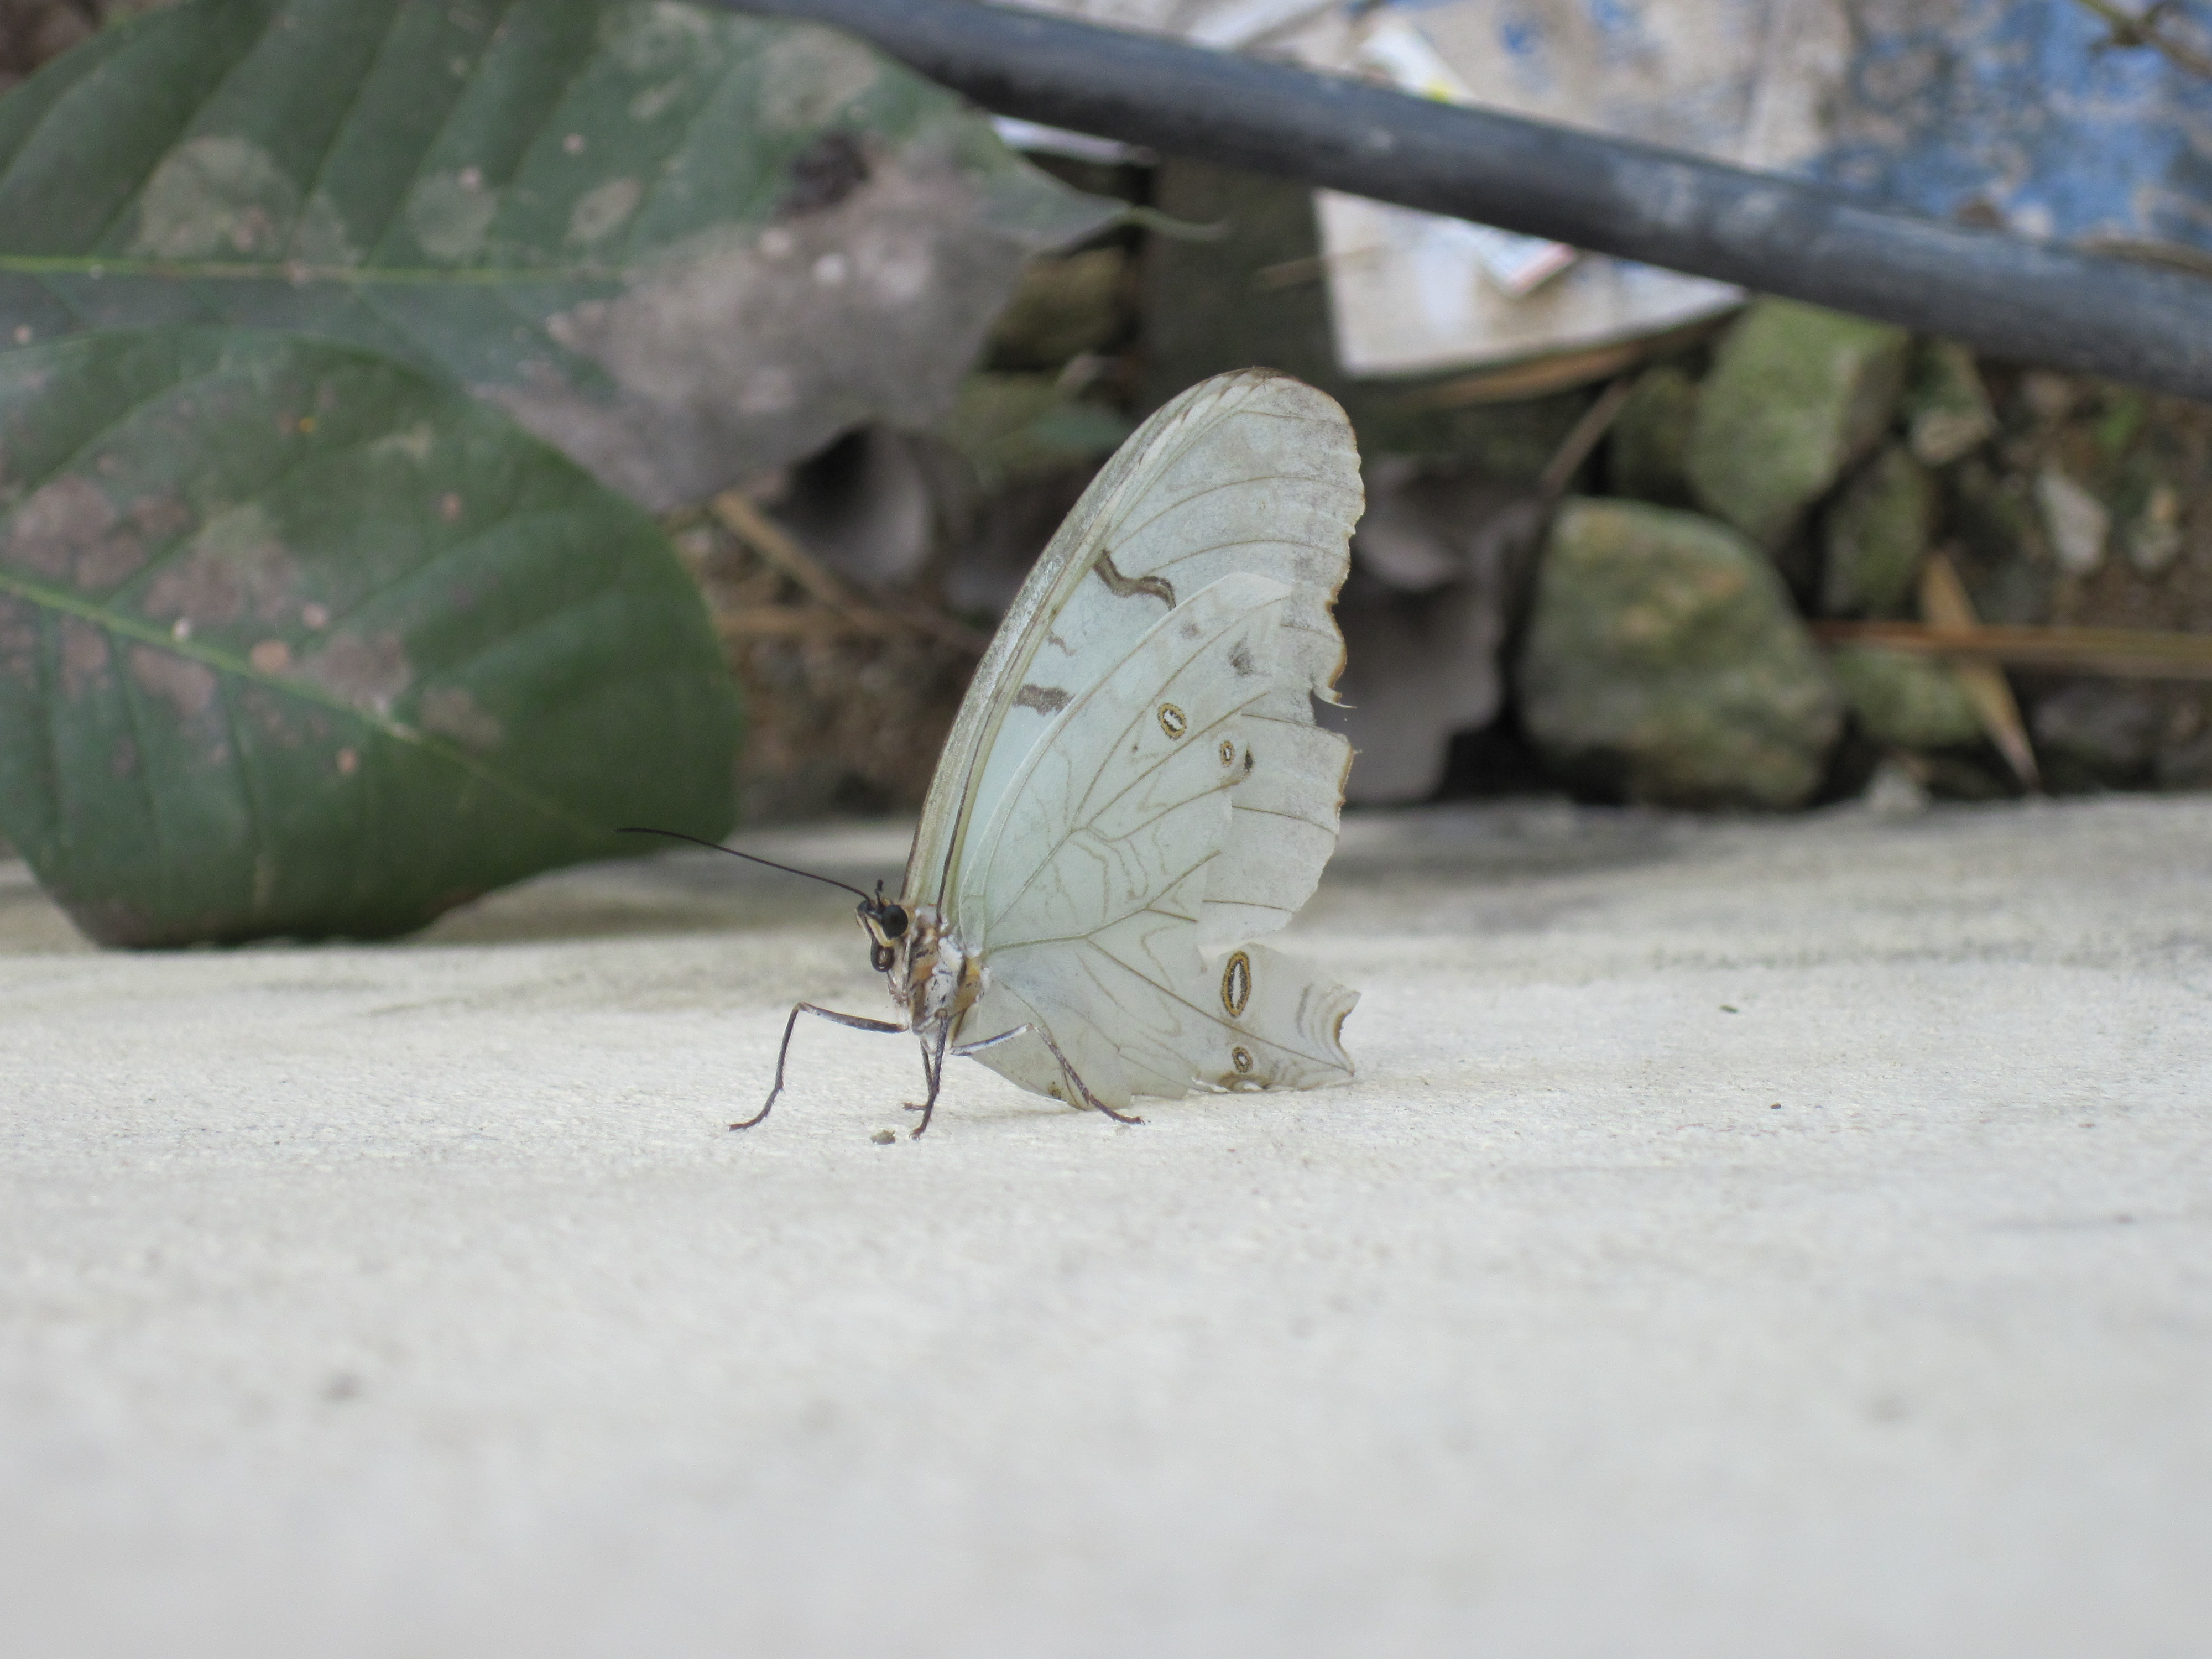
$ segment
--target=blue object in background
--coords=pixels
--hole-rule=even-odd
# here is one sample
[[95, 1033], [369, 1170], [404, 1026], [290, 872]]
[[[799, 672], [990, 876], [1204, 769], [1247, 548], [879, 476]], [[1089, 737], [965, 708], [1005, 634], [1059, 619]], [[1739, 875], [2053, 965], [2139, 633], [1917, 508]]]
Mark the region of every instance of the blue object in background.
[[[1834, 142], [1818, 172], [1836, 184], [1936, 216], [1989, 217], [2021, 233], [2075, 242], [2163, 241], [2212, 250], [2212, 82], [2148, 46], [2112, 47], [2107, 25], [2078, 0], [1927, 0], [1896, 6], [1861, 2], [1850, 7], [1863, 28], [1834, 121]], [[2180, 39], [2212, 43], [2212, 10], [2199, 1], [2170, 9], [2165, 26]]]
[[[1561, 70], [1573, 54], [1592, 54], [1607, 69], [1574, 117], [1596, 128], [1735, 160], [1752, 88], [1730, 71], [1701, 81], [1712, 69], [1680, 55], [1685, 6], [1719, 40], [1744, 44], [1795, 30], [1846, 41], [1838, 58], [1751, 45], [1751, 56], [1773, 64], [1760, 73], [1801, 76], [1823, 83], [1787, 90], [1818, 100], [1818, 153], [1791, 168], [1902, 209], [2081, 244], [2166, 243], [2212, 252], [2212, 77], [2175, 63], [2150, 46], [2114, 46], [2110, 24], [2081, 0], [1388, 0], [1379, 9], [1441, 24], [1443, 14], [1475, 15], [1510, 78], [1540, 97], [1553, 97], [1577, 78]], [[2212, 0], [2181, 0], [2161, 13], [2160, 28], [2212, 64]], [[1670, 33], [1673, 70], [1652, 67]], [[2151, 0], [2115, 0], [2139, 18]]]

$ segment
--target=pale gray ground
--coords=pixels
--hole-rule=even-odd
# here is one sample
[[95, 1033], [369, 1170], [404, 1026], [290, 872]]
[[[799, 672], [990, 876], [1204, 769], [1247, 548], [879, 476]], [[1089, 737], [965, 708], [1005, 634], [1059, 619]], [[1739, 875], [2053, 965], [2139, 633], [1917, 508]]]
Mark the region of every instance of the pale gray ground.
[[[917, 1076], [910, 1042], [806, 1025], [790, 1097], [763, 1131], [722, 1130], [757, 1097], [791, 997], [880, 1009], [847, 903], [705, 855], [556, 878], [454, 918], [416, 945], [120, 957], [84, 951], [16, 871], [0, 878], [0, 1645], [21, 1655], [1209, 1655], [2185, 1656], [2212, 1650], [2212, 800], [2166, 799], [1722, 825], [1534, 805], [1362, 821], [1294, 940], [1367, 993], [1346, 1031], [1363, 1074], [1343, 1091], [1158, 1103], [1131, 1129], [1028, 1097], [969, 1064], [927, 1139], [874, 1145]], [[816, 854], [854, 877], [896, 867], [896, 836], [848, 832]]]

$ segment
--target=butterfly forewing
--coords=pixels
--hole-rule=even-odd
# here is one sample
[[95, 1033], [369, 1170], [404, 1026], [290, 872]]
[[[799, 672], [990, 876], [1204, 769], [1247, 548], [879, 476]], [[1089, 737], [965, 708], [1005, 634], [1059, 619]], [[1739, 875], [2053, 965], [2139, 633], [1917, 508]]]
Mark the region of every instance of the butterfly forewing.
[[[1347, 569], [1346, 538], [1362, 508], [1357, 453], [1340, 410], [1324, 395], [1287, 376], [1253, 369], [1218, 377], [1186, 392], [1146, 422], [1091, 484], [1026, 582], [981, 667], [941, 759], [908, 865], [904, 896], [909, 903], [939, 903], [956, 877], [975, 860], [1008, 787], [1065, 708], [1103, 677], [1174, 605], [1224, 576], [1241, 572], [1271, 577], [1291, 591], [1278, 618], [1276, 720], [1307, 732], [1277, 788], [1297, 795], [1291, 810], [1327, 836], [1273, 835], [1266, 890], [1289, 905], [1258, 906], [1242, 890], [1216, 897], [1238, 911], [1209, 935], [1275, 926], [1310, 893], [1331, 844], [1348, 750], [1340, 738], [1313, 731], [1310, 697], [1328, 696], [1343, 651], [1328, 608]], [[1279, 816], [1284, 803], [1258, 807], [1256, 793], [1244, 814]]]
[[[1229, 831], [1228, 792], [1243, 779], [1246, 746], [1237, 716], [1268, 690], [1267, 651], [1288, 589], [1259, 576], [1237, 575], [1213, 585], [1161, 618], [1106, 676], [1076, 699], [1012, 781], [987, 836], [973, 887], [966, 870], [947, 896], [965, 939], [997, 964], [1007, 951], [1039, 943], [1090, 936], [1114, 921], [1156, 906], [1214, 859]], [[1181, 922], [1194, 926], [1203, 886], [1189, 893]]]

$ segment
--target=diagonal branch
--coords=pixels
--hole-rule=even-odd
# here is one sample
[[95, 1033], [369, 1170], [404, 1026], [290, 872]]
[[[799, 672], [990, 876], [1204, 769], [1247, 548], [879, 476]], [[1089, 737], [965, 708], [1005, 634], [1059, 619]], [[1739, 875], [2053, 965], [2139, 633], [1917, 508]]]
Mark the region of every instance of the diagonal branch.
[[[893, 611], [867, 604], [770, 520], [740, 490], [731, 489], [713, 497], [708, 508], [723, 527], [842, 620], [852, 632], [880, 635], [916, 630], [972, 655], [980, 655], [989, 641], [986, 635], [927, 608]], [[812, 632], [811, 627], [802, 622], [764, 626], [757, 610], [738, 613], [744, 621], [735, 631], [744, 634]]]

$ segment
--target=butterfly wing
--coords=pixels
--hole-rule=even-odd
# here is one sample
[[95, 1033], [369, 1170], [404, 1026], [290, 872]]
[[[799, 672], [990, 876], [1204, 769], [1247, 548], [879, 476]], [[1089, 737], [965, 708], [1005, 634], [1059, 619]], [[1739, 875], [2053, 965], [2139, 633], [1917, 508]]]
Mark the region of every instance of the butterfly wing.
[[[1308, 1086], [1350, 1075], [1337, 1030], [1357, 998], [1290, 959], [1250, 945], [1210, 963], [1201, 954], [1202, 928], [1216, 872], [1240, 836], [1236, 802], [1250, 790], [1269, 801], [1304, 786], [1271, 784], [1276, 769], [1296, 775], [1310, 757], [1291, 739], [1282, 710], [1286, 688], [1304, 696], [1304, 667], [1281, 661], [1297, 651], [1298, 591], [1265, 576], [1237, 572], [1206, 586], [1157, 620], [1109, 670], [1066, 705], [1008, 781], [989, 825], [947, 895], [967, 945], [984, 957], [988, 986], [960, 1033], [970, 1043], [1028, 1024], [1049, 1035], [1095, 1098], [1120, 1109], [1133, 1093], [1181, 1095], [1195, 1084], [1234, 1087]], [[1030, 1034], [975, 1056], [1025, 1087], [1068, 1097], [1060, 1062], [1040, 1036]]]
[[1334, 845], [1349, 746], [1314, 726], [1310, 698], [1328, 699], [1344, 652], [1329, 607], [1348, 568], [1347, 539], [1364, 504], [1355, 445], [1341, 410], [1322, 392], [1270, 370], [1246, 370], [1217, 377], [1184, 392], [1146, 422], [1094, 480], [1027, 580], [976, 673], [933, 777], [903, 884], [906, 902], [945, 906], [950, 892], [978, 890], [974, 865], [1008, 787], [1066, 708], [1098, 683], [1178, 603], [1225, 576], [1243, 572], [1271, 579], [1289, 590], [1275, 617], [1275, 683], [1244, 718], [1267, 724], [1279, 768], [1237, 791], [1231, 832], [1200, 902], [1202, 938], [1219, 943], [1279, 927], [1308, 897]]

